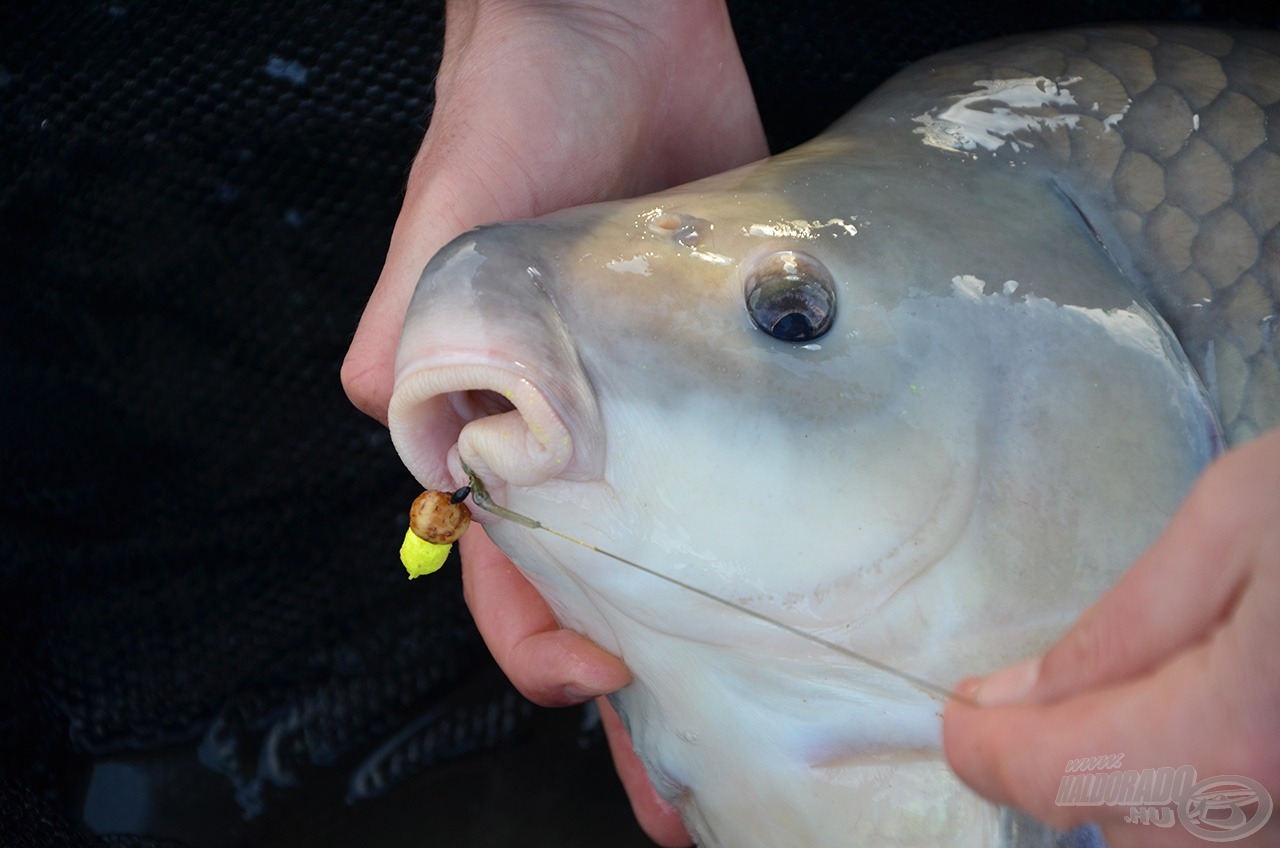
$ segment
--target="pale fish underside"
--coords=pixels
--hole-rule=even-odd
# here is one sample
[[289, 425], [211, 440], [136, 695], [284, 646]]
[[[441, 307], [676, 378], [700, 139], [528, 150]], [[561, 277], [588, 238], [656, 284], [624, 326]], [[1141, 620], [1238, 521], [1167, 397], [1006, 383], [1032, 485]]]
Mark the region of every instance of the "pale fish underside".
[[[464, 482], [463, 460], [489, 484], [498, 502], [655, 569], [945, 687], [1042, 650], [1145, 549], [1215, 452], [1280, 423], [1280, 352], [1276, 338], [1280, 258], [1280, 41], [1275, 35], [1112, 26], [1007, 40], [944, 54], [903, 71], [816, 141], [761, 163], [643, 199], [597, 205], [465, 233], [428, 264], [406, 319], [389, 422], [398, 451], [424, 486], [449, 489]], [[963, 787], [946, 768], [940, 747], [940, 701], [910, 684], [553, 537], [499, 520], [488, 531], [542, 592], [561, 620], [625, 659], [636, 681], [614, 697], [654, 781], [706, 847], [1039, 845], [1052, 834], [1006, 817]]]

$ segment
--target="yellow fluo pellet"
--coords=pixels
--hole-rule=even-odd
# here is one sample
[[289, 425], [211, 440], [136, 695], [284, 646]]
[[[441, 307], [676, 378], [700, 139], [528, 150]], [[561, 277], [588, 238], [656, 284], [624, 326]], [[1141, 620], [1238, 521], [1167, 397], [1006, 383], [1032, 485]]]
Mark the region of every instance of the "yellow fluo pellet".
[[434, 544], [421, 538], [410, 529], [406, 533], [400, 552], [401, 560], [408, 573], [410, 579], [435, 572], [441, 568], [446, 560], [452, 544]]

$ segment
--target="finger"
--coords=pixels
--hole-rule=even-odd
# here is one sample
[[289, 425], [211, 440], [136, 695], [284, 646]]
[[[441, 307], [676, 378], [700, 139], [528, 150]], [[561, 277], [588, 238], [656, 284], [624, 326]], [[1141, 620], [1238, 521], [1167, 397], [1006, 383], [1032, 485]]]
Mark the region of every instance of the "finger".
[[[1239, 739], [1241, 718], [1252, 710], [1247, 694], [1226, 685], [1236, 674], [1237, 659], [1223, 650], [1225, 640], [1216, 640], [1179, 655], [1154, 674], [1050, 704], [1022, 704], [979, 709], [952, 699], [944, 714], [944, 743], [949, 763], [962, 780], [988, 799], [1024, 810], [1041, 821], [1063, 828], [1091, 820], [1118, 826], [1134, 806], [1145, 806], [1136, 794], [1142, 770], [1191, 766], [1201, 778], [1226, 774], [1267, 776], [1275, 765], [1249, 752]], [[1120, 777], [1112, 803], [1086, 804], [1070, 795], [1075, 772], [1068, 774], [1068, 764], [1079, 758], [1120, 755], [1120, 772], [1135, 771], [1133, 787], [1126, 796]]]
[[[342, 368], [342, 384], [356, 407], [384, 423], [392, 389], [395, 348], [411, 293], [427, 261], [452, 238], [471, 227], [499, 220], [530, 217], [564, 207], [652, 191], [761, 158], [768, 152], [724, 4], [619, 4], [619, 11], [641, 15], [642, 25], [616, 27], [626, 16], [589, 14], [577, 24], [567, 10], [515, 5], [480, 24], [471, 3], [449, 3], [446, 13], [446, 36], [431, 125], [412, 170], [404, 205], [395, 227], [386, 264], [363, 315]], [[723, 56], [700, 71], [669, 78], [668, 69], [689, 56]], [[676, 49], [650, 31], [654, 26], [673, 33], [670, 41], [689, 48], [667, 62], [654, 49]], [[624, 38], [625, 50], [600, 34]], [[644, 56], [640, 74], [630, 56]], [[662, 114], [662, 122], [645, 123], [651, 114]]]
[[647, 835], [662, 848], [684, 848], [693, 844], [676, 809], [658, 794], [643, 765], [635, 753], [628, 733], [620, 718], [607, 699], [601, 698], [598, 703], [614, 764], [629, 798], [634, 815]]
[[[458, 132], [450, 127], [462, 123], [450, 116], [452, 80], [461, 74], [459, 67], [475, 32], [475, 7], [471, 3], [449, 2], [446, 8], [446, 37], [436, 85], [436, 98], [431, 123], [410, 171], [405, 200], [396, 220], [384, 267], [366, 305], [341, 368], [341, 382], [350, 401], [363, 412], [384, 424], [393, 388], [395, 355], [403, 320], [417, 280], [429, 259], [454, 236], [477, 224], [493, 219], [492, 210], [483, 208], [487, 193], [467, 186], [466, 176], [460, 173], [449, 137]], [[462, 211], [459, 198], [467, 200], [467, 208]]]
[[[416, 267], [419, 273], [430, 255], [423, 250], [408, 249], [403, 244], [403, 235], [410, 226], [397, 224], [385, 266], [365, 308], [341, 369], [342, 385], [352, 403], [364, 413], [386, 425], [388, 407], [393, 386], [395, 353], [404, 317], [416, 278], [412, 269]], [[403, 210], [400, 217], [403, 221], [408, 210]]]
[[581, 635], [561, 627], [535, 588], [522, 576], [516, 567], [493, 545], [481, 527], [473, 523], [460, 543], [465, 598], [485, 643], [508, 678], [525, 697], [541, 706], [564, 706], [616, 691], [631, 682], [630, 673], [623, 662]]
[[360, 410], [385, 424], [393, 384], [396, 349], [409, 301], [426, 264], [435, 253], [457, 235], [470, 228], [509, 215], [509, 211], [490, 199], [488, 194], [473, 184], [466, 193], [453, 188], [470, 180], [465, 163], [457, 159], [446, 161], [431, 151], [438, 146], [430, 133], [411, 172], [406, 198], [395, 225], [384, 266], [363, 313], [342, 367], [341, 380], [347, 395]]
[[1139, 675], [1206, 638], [1229, 614], [1247, 580], [1255, 536], [1247, 529], [1269, 521], [1265, 513], [1280, 501], [1280, 434], [1279, 430], [1223, 457], [1205, 472], [1161, 536], [1112, 589], [1082, 615], [1076, 624], [1041, 658], [992, 674], [979, 682], [972, 697], [987, 707], [1029, 699], [1043, 702], [1086, 689], [1104, 686]]
[[[477, 226], [501, 220], [530, 217], [551, 209], [602, 199], [572, 181], [562, 180], [556, 190], [529, 184], [530, 164], [517, 160], [492, 126], [499, 119], [483, 108], [467, 120], [455, 117], [450, 103], [438, 101], [431, 126], [411, 170], [402, 207], [393, 230], [386, 261], [358, 325], [341, 370], [341, 381], [351, 401], [362, 411], [385, 424], [393, 384], [396, 349], [408, 305], [418, 281], [431, 257], [457, 235]], [[535, 172], [552, 172], [554, 163], [543, 163]], [[551, 120], [544, 114], [539, 121], [549, 125]], [[563, 186], [577, 186], [577, 192], [569, 191]], [[529, 132], [529, 123], [520, 129]]]

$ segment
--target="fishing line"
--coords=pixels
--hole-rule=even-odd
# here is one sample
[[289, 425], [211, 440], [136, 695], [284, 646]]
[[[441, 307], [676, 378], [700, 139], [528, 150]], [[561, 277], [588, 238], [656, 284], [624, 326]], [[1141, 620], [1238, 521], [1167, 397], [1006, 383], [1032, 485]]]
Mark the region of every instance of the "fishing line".
[[[951, 699], [976, 709], [979, 705], [974, 700], [849, 648], [656, 570], [548, 526], [537, 520], [513, 511], [494, 502], [482, 480], [463, 461], [462, 468], [468, 477], [470, 494], [476, 504], [495, 515], [530, 529], [546, 532], [742, 614], [763, 622], [856, 662], [900, 679], [944, 701]], [[466, 497], [461, 488], [455, 495]]]

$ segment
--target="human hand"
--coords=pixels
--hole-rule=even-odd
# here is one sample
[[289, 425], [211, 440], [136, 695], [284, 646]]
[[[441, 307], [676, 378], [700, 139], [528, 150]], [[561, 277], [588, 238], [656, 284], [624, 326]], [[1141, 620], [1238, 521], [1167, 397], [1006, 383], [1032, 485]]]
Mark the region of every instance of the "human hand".
[[[1180, 824], [1168, 829], [1124, 822], [1131, 805], [1061, 806], [1055, 803], [1068, 761], [1091, 756], [1122, 755], [1122, 770], [1193, 765], [1199, 779], [1236, 774], [1259, 782], [1280, 801], [1280, 530], [1280, 432], [1278, 428], [1226, 454], [1206, 471], [1160, 538], [1112, 590], [1099, 601], [1041, 658], [956, 687], [984, 706], [975, 709], [952, 699], [943, 718], [947, 757], [959, 777], [987, 798], [1022, 809], [1046, 823], [1065, 828], [1090, 820], [1099, 823], [1110, 848], [1206, 844]], [[1273, 816], [1270, 824], [1238, 845], [1280, 844], [1280, 816]]]
[[[531, 217], [565, 207], [654, 191], [744, 164], [767, 154], [763, 133], [723, 0], [582, 0], [550, 4], [523, 0], [450, 0], [446, 12], [446, 36], [431, 125], [412, 169], [385, 265], [343, 365], [342, 380], [350, 399], [361, 409], [384, 423], [392, 386], [396, 345], [409, 299], [425, 264], [438, 249], [464, 230], [493, 221]], [[491, 652], [525, 697], [544, 705], [570, 705], [623, 687], [631, 678], [622, 662], [576, 633], [561, 629], [541, 597], [475, 524], [460, 543], [466, 599]], [[656, 795], [610, 707], [601, 701], [615, 762], [642, 826], [660, 844], [674, 846], [690, 842], [674, 810]]]

